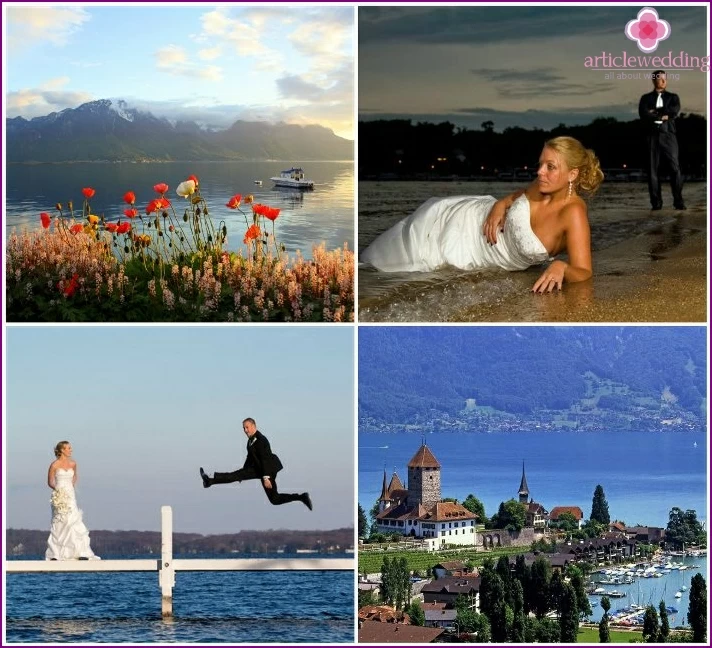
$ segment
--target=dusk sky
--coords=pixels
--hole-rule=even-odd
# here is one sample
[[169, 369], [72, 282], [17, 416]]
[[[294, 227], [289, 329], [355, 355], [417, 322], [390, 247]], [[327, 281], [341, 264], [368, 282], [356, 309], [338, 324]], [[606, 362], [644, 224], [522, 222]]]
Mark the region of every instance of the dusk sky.
[[[549, 129], [563, 122], [568, 125], [585, 124], [597, 117], [614, 117], [623, 121], [636, 119], [639, 97], [653, 88], [650, 79], [627, 79], [605, 79], [606, 71], [586, 69], [584, 61], [587, 56], [600, 56], [602, 52], [635, 56], [644, 54], [623, 32], [628, 21], [636, 19], [642, 6], [556, 6], [542, 7], [514, 6], [502, 7], [360, 7], [358, 17], [359, 120], [404, 118], [416, 121], [449, 122], [479, 130], [483, 121], [493, 120], [497, 132], [512, 126]], [[709, 54], [707, 9], [703, 6], [689, 7], [658, 6], [659, 17], [670, 24], [671, 33], [650, 56], [685, 53], [699, 57]], [[679, 70], [679, 80], [668, 74], [668, 90], [679, 94], [683, 112], [707, 113], [709, 72]]]
[[[137, 326], [7, 327], [6, 404], [3, 436], [5, 528], [50, 529], [50, 492], [46, 482], [55, 444], [66, 439], [72, 443], [79, 476], [77, 495], [88, 529], [160, 530], [160, 506], [172, 505], [175, 531], [210, 534], [255, 529], [332, 529], [354, 525], [354, 330], [350, 327], [257, 326], [219, 327], [204, 325], [193, 327]], [[280, 492], [310, 491], [314, 506], [312, 513], [299, 502], [272, 507], [257, 480], [203, 489], [198, 470], [201, 465], [209, 472], [235, 470], [244, 464], [247, 442], [240, 423], [247, 417], [253, 417], [285, 467], [277, 478]]]
[[324, 125], [345, 138], [353, 138], [354, 42], [354, 7], [311, 7], [167, 6], [10, 6], [3, 4], [6, 49], [4, 79], [7, 117], [36, 117], [98, 99], [125, 99], [129, 105], [171, 119], [193, 119], [207, 125], [226, 127], [238, 119]]

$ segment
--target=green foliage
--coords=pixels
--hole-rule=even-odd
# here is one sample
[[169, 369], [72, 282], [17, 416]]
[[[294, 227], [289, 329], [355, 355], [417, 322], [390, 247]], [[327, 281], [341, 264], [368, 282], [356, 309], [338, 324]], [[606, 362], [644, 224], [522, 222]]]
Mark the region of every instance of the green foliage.
[[668, 545], [679, 548], [683, 545], [697, 544], [704, 543], [706, 539], [705, 532], [697, 518], [696, 510], [687, 510], [683, 512], [680, 508], [674, 507], [669, 514], [669, 521], [666, 530], [666, 545]]
[[605, 614], [607, 615], [611, 607], [611, 603], [609, 597], [605, 596], [603, 596], [600, 603], [601, 607], [604, 611]]
[[424, 612], [418, 600], [413, 600], [406, 608], [406, 613], [410, 616], [411, 624], [417, 626], [425, 626], [426, 621]]
[[688, 622], [692, 629], [693, 637], [693, 641], [702, 643], [707, 641], [707, 614], [708, 614], [706, 582], [702, 574], [698, 573], [691, 580], [689, 595], [689, 599]]
[[535, 618], [527, 617], [525, 628], [525, 643], [533, 643], [552, 644], [559, 643], [561, 632], [559, 624], [556, 620], [548, 618]]
[[384, 556], [381, 571], [381, 598], [384, 603], [395, 606], [399, 610], [410, 601], [412, 586], [410, 580], [410, 573], [405, 559], [400, 559], [396, 558], [389, 560], [388, 556]]
[[358, 590], [358, 607], [359, 609], [367, 605], [371, 605], [376, 603], [373, 594], [371, 590], [366, 591]]
[[476, 497], [472, 494], [468, 494], [465, 500], [462, 502], [462, 506], [477, 516], [477, 522], [480, 524], [486, 524], [487, 520], [485, 513], [485, 508], [483, 503]]
[[524, 593], [522, 583], [516, 577], [512, 579], [511, 588], [511, 594], [513, 614], [509, 639], [514, 643], [523, 643], [525, 639], [525, 632]]
[[559, 611], [561, 638], [561, 643], [575, 643], [577, 638], [579, 614], [577, 602], [577, 596], [573, 587], [568, 583], [563, 583], [561, 595], [559, 601]]
[[608, 616], [607, 614], [604, 614], [599, 623], [599, 643], [611, 643]]
[[476, 635], [477, 643], [488, 643], [492, 640], [489, 619], [483, 614], [479, 614], [469, 608], [465, 605], [459, 605], [457, 609], [456, 621], [459, 633], [467, 633]]
[[579, 612], [579, 616], [581, 620], [592, 614], [592, 611], [588, 597], [585, 590], [585, 581], [583, 573], [577, 566], [572, 565], [567, 568], [567, 574], [570, 580], [570, 583], [576, 593], [577, 607]]
[[578, 521], [572, 513], [568, 512], [563, 512], [558, 518], [555, 525], [557, 528], [567, 533], [571, 533], [578, 530]]
[[658, 636], [658, 640], [660, 643], [664, 643], [668, 641], [670, 630], [668, 615], [666, 607], [664, 600], [661, 600], [659, 606], [660, 630]]
[[357, 522], [358, 524], [357, 529], [358, 537], [361, 538], [367, 535], [368, 527], [368, 523], [366, 517], [365, 512], [362, 506], [358, 503], [358, 513]]
[[521, 531], [525, 524], [526, 520], [526, 509], [525, 505], [513, 499], [500, 503], [498, 511], [490, 520], [488, 528], [504, 529], [510, 531]]
[[525, 591], [525, 595], [529, 595], [529, 607], [540, 620], [550, 610], [550, 584], [552, 577], [551, 565], [546, 558], [539, 555], [532, 564], [530, 570], [530, 587]]
[[643, 623], [643, 635], [645, 643], [657, 643], [659, 628], [658, 619], [658, 615], [656, 610], [653, 605], [646, 606]]
[[610, 516], [607, 502], [602, 485], [597, 485], [594, 492], [590, 519], [603, 525], [608, 525], [610, 522]]
[[480, 570], [480, 611], [488, 618], [491, 628], [492, 640], [498, 643], [505, 642], [508, 634], [507, 619], [506, 591], [502, 579], [489, 565]]

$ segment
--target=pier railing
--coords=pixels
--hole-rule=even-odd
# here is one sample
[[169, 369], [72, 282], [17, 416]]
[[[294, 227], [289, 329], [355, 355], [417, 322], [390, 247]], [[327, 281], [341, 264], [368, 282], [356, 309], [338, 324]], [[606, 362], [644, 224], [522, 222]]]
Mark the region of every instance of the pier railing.
[[329, 559], [307, 558], [303, 559], [281, 558], [219, 559], [173, 559], [172, 507], [168, 506], [161, 506], [161, 559], [81, 560], [57, 561], [35, 560], [11, 560], [5, 562], [6, 573], [73, 572], [143, 572], [157, 571], [161, 597], [161, 611], [163, 617], [173, 617], [173, 590], [176, 583], [175, 572], [180, 571], [353, 571], [355, 567], [355, 559]]

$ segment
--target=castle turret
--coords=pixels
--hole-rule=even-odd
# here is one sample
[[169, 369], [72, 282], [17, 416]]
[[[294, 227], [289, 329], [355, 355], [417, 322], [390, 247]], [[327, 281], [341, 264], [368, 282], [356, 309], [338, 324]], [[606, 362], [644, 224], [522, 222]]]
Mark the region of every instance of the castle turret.
[[422, 504], [427, 506], [441, 501], [441, 465], [424, 442], [408, 464], [408, 506], [412, 507]]

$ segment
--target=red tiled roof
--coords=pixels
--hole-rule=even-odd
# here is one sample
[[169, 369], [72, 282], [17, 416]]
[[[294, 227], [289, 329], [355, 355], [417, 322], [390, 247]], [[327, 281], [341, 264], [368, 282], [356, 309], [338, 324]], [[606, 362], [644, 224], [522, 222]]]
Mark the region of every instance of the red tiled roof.
[[394, 623], [398, 622], [405, 623], [410, 623], [410, 619], [408, 615], [401, 611], [397, 611], [392, 607], [385, 605], [368, 605], [358, 609], [358, 615], [359, 619], [371, 619], [383, 623]]
[[413, 643], [418, 644], [431, 643], [443, 633], [443, 629], [388, 623], [381, 623], [369, 620], [365, 620], [360, 623], [358, 634], [358, 643]]
[[408, 464], [409, 468], [413, 467], [428, 468], [440, 468], [441, 466], [429, 448], [425, 445], [422, 445], [415, 454]]
[[388, 491], [390, 495], [394, 490], [406, 490], [400, 479], [395, 471], [391, 478], [390, 482], [388, 486]]
[[550, 513], [550, 519], [554, 521], [558, 519], [561, 514], [565, 513], [569, 513], [573, 515], [577, 520], [583, 520], [583, 513], [580, 507], [576, 506], [558, 506], [554, 507]]
[[424, 520], [433, 521], [471, 520], [475, 520], [477, 516], [461, 505], [451, 502], [440, 502], [431, 506], [426, 514], [423, 518]]

